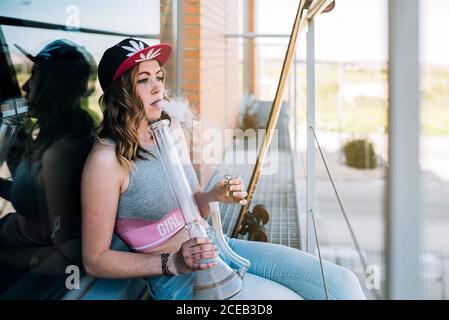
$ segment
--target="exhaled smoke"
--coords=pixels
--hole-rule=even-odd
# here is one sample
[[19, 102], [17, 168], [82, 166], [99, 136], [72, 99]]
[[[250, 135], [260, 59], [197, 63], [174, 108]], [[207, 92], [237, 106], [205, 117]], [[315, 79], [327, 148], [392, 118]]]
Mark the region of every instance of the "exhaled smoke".
[[181, 123], [185, 127], [192, 127], [193, 120], [197, 120], [197, 116], [193, 113], [186, 98], [179, 97], [178, 98], [174, 98], [170, 101], [162, 101], [162, 110], [166, 112], [171, 118], [176, 120]]

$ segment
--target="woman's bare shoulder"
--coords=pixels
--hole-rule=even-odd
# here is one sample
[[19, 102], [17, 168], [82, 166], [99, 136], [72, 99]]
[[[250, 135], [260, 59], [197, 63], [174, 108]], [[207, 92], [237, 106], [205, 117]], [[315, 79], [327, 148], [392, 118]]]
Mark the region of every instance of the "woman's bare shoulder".
[[88, 170], [94, 169], [96, 171], [104, 172], [108, 172], [111, 174], [121, 174], [124, 172], [124, 168], [120, 164], [117, 158], [115, 150], [115, 144], [102, 141], [96, 141], [93, 146], [86, 161], [86, 166], [84, 167]]

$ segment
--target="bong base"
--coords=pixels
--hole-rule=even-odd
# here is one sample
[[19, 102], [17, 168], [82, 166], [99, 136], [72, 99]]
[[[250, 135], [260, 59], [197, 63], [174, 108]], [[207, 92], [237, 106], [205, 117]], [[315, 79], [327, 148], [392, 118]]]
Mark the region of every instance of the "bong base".
[[194, 300], [224, 300], [229, 299], [238, 294], [243, 288], [243, 280], [236, 272], [232, 272], [229, 276], [222, 280], [217, 282], [214, 282], [208, 285], [198, 285], [196, 281], [195, 282], [193, 297]]

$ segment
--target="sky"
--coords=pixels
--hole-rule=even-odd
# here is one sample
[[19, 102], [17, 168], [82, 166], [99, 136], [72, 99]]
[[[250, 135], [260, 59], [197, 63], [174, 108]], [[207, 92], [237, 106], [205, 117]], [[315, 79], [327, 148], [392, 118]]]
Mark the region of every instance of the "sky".
[[[387, 30], [385, 0], [337, 0], [337, 7], [330, 13], [320, 15], [315, 23], [316, 41], [316, 56], [318, 60], [336, 61], [343, 60], [348, 61], [369, 60], [384, 61], [386, 56], [386, 34]], [[290, 35], [298, 6], [298, 0], [282, 0], [278, 1], [256, 0], [256, 29], [259, 34], [279, 34]], [[256, 40], [260, 46], [258, 54], [264, 58], [283, 57], [288, 43], [288, 38], [260, 38]], [[299, 38], [298, 54], [300, 59], [305, 56], [305, 31]], [[364, 37], [364, 32], [369, 32], [370, 38]]]
[[[159, 1], [151, 0], [134, 0], [130, 1], [116, 0], [97, 0], [93, 1], [87, 0], [0, 0], [0, 11], [3, 16], [13, 17], [58, 24], [73, 23], [75, 14], [77, 16], [81, 27], [133, 34], [140, 34], [147, 33], [160, 34], [160, 8]], [[10, 44], [17, 43], [33, 54], [36, 53], [48, 43], [48, 39], [67, 38], [86, 47], [88, 51], [92, 53], [98, 62], [104, 50], [124, 38], [98, 35], [91, 35], [84, 33], [63, 32], [30, 28], [4, 27], [3, 29], [6, 39], [10, 45], [10, 49], [13, 55], [20, 53]], [[144, 40], [151, 45], [155, 40]]]
[[[335, 8], [332, 12], [320, 15], [315, 21], [316, 47], [316, 58], [320, 60], [343, 61], [385, 61], [388, 53], [388, 15], [387, 0], [337, 0]], [[421, 0], [421, 58], [424, 63], [449, 66], [449, 43], [446, 39], [449, 32], [449, 0]], [[277, 1], [257, 0], [257, 31], [264, 34], [269, 33], [279, 34], [286, 33], [290, 34], [294, 20], [298, 3], [298, 0], [281, 0]], [[282, 47], [270, 49], [266, 47], [260, 54], [267, 56], [277, 55], [278, 51], [286, 46], [285, 40]], [[265, 40], [271, 43], [279, 43], [279, 40]], [[299, 42], [304, 47], [304, 35]]]
[[97, 0], [93, 1], [79, 0], [2, 0], [0, 6], [2, 15], [7, 16], [22, 17], [30, 20], [34, 20], [60, 24], [64, 24], [70, 14], [72, 5], [76, 5], [79, 10], [80, 23], [82, 27], [92, 27], [100, 29], [123, 32], [140, 33], [148, 29], [159, 32], [159, 1], [149, 0], [134, 0], [130, 1], [116, 0]]
[[[336, 8], [331, 12], [320, 16], [316, 21], [316, 56], [318, 60], [345, 61], [386, 61], [387, 53], [387, 0], [337, 0]], [[98, 0], [94, 1], [82, 0], [1, 0], [0, 5], [1, 15], [61, 24], [65, 23], [74, 14], [72, 4], [77, 3], [75, 8], [79, 13], [80, 26], [128, 33], [160, 33], [159, 0], [135, 0], [131, 1], [115, 0]], [[449, 44], [446, 40], [449, 32], [449, 0], [421, 0], [421, 7], [421, 45], [421, 56], [424, 63], [449, 66]], [[257, 0], [257, 33], [290, 34], [299, 0]], [[2, 27], [8, 42], [20, 44], [31, 52], [36, 54], [46, 43], [48, 38], [54, 38], [67, 36], [63, 32], [45, 31], [27, 28]], [[121, 37], [95, 36], [71, 32], [70, 39], [83, 44], [98, 60], [104, 50], [121, 39]], [[259, 43], [278, 44], [274, 46], [265, 46], [258, 51], [262, 57], [284, 57], [288, 39], [258, 39]], [[300, 40], [298, 53], [304, 46], [304, 35]], [[12, 53], [18, 54], [13, 46]]]

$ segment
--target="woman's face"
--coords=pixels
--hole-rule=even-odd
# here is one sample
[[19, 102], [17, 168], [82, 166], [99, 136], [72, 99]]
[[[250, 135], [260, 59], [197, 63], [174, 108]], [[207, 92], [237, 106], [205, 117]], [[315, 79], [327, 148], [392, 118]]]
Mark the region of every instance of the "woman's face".
[[29, 116], [33, 117], [37, 116], [35, 110], [32, 110], [31, 105], [33, 105], [35, 101], [36, 96], [36, 92], [35, 88], [38, 82], [42, 77], [42, 69], [38, 64], [34, 64], [32, 67], [31, 72], [31, 77], [23, 84], [22, 89], [25, 93], [25, 98], [28, 100], [29, 104]]
[[150, 122], [159, 119], [161, 115], [161, 102], [163, 98], [164, 90], [164, 72], [161, 68], [156, 60], [143, 61], [138, 65], [138, 69], [136, 82], [136, 91], [144, 106], [145, 119]]

